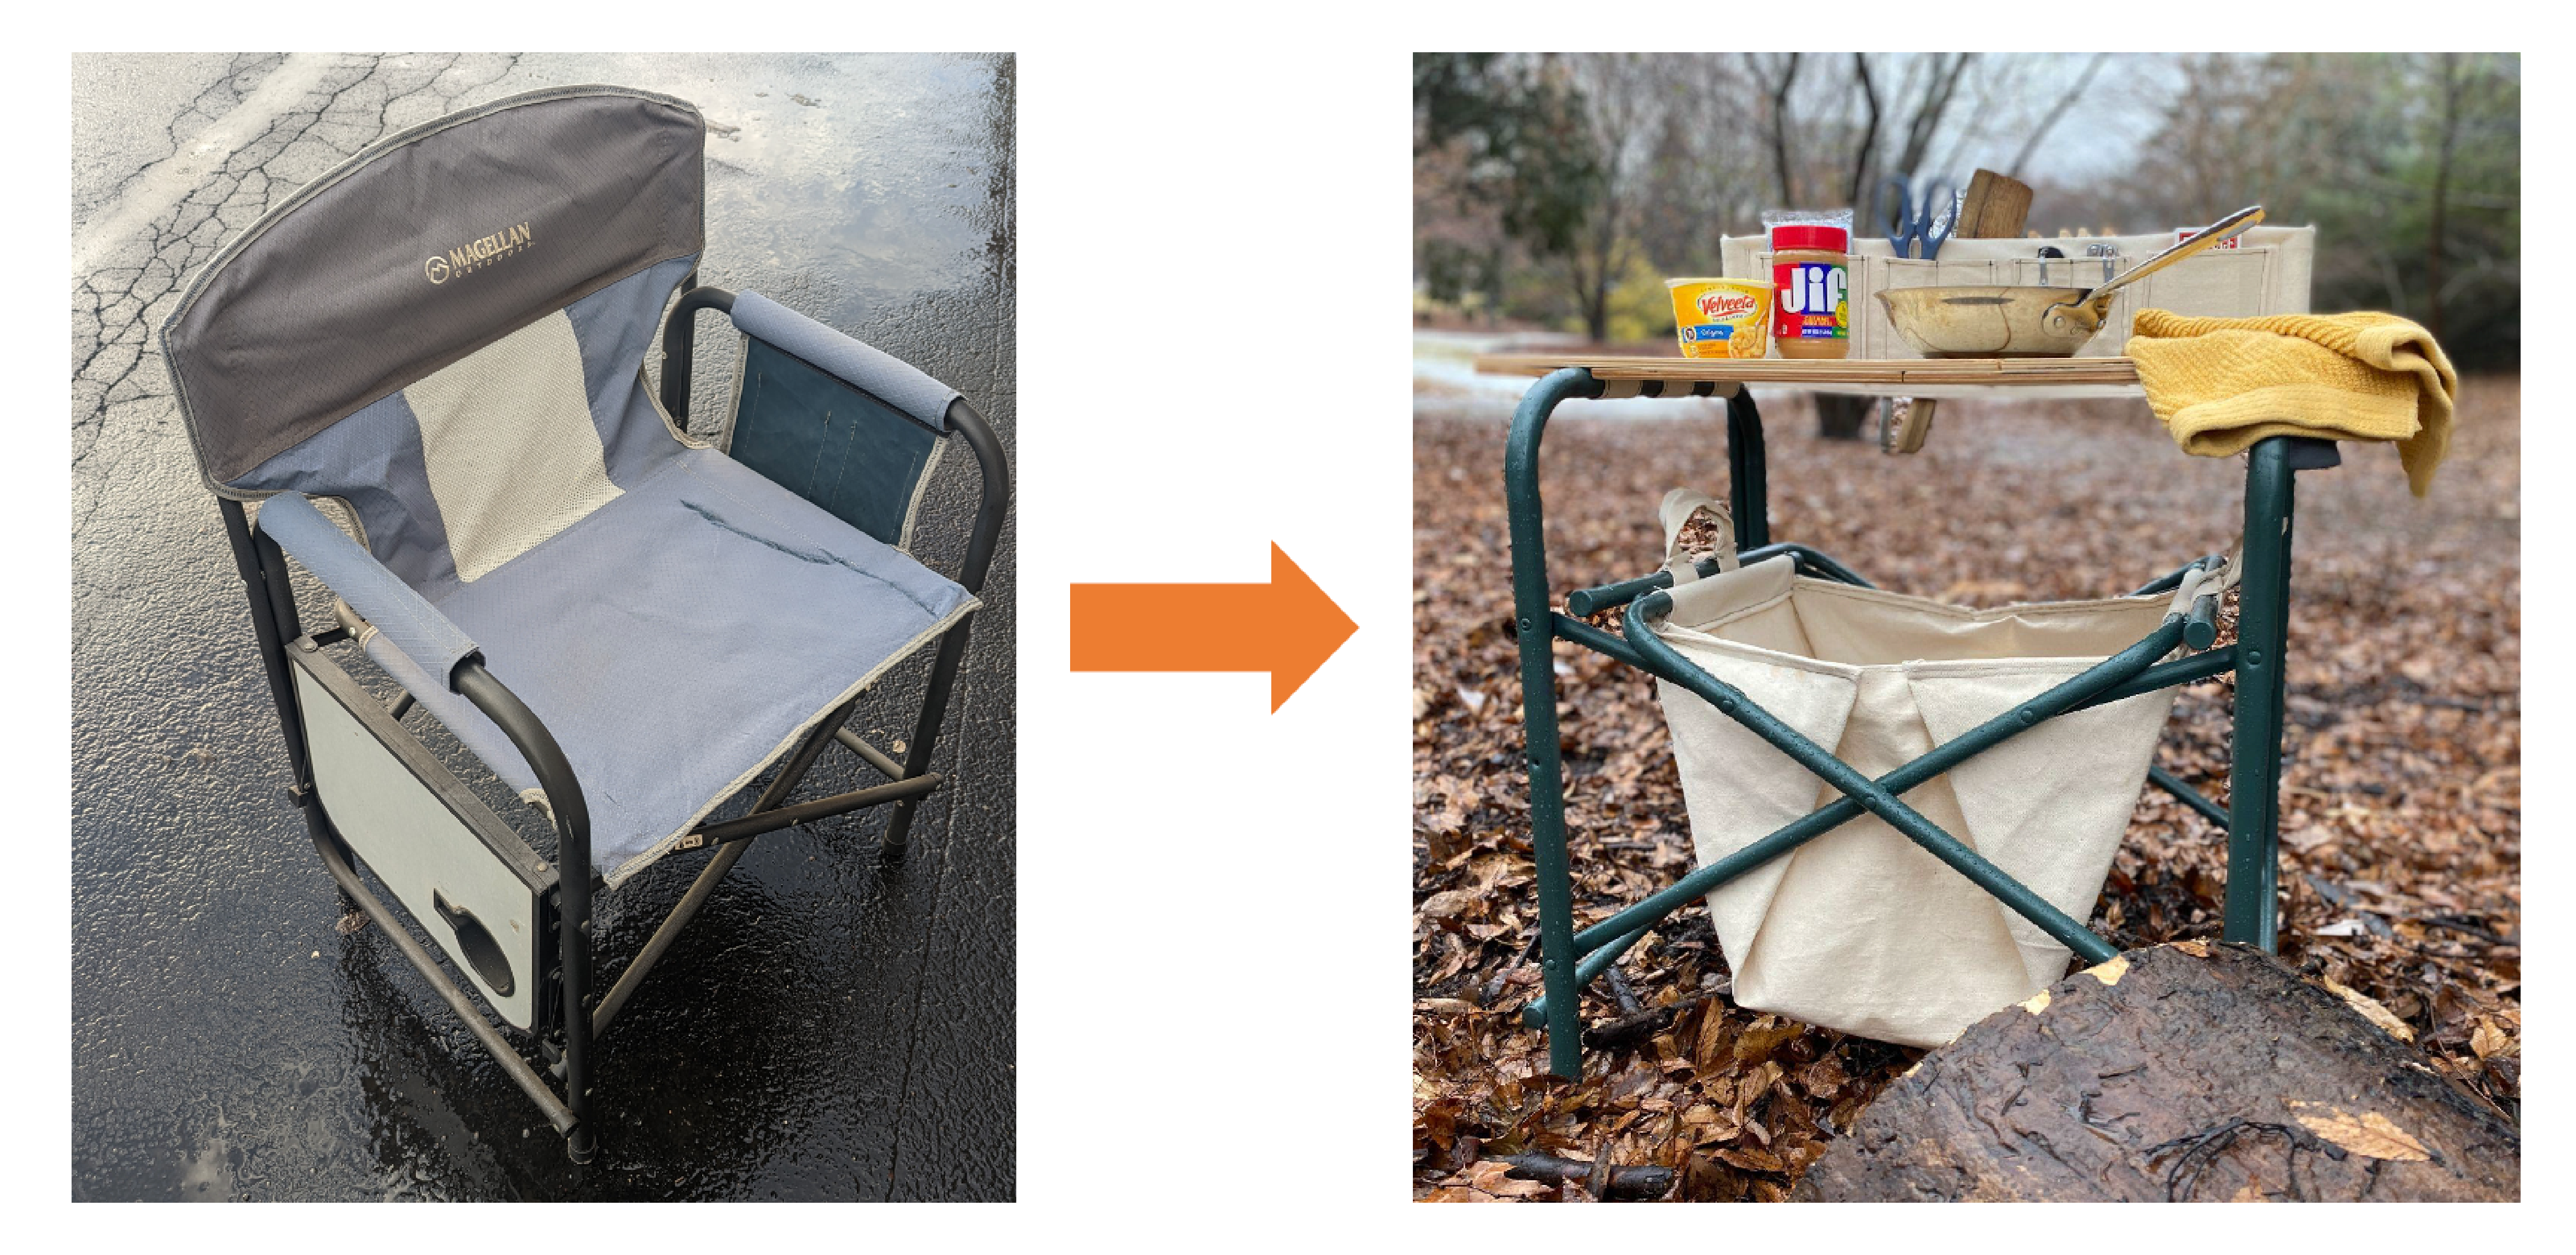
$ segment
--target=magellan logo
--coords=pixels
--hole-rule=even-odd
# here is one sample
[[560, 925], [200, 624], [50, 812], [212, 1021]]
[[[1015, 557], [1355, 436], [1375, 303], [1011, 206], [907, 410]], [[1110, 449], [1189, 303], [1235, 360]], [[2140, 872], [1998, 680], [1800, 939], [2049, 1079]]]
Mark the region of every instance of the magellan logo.
[[443, 255], [431, 255], [424, 264], [424, 276], [435, 286], [533, 246], [530, 224], [522, 222], [448, 251]]

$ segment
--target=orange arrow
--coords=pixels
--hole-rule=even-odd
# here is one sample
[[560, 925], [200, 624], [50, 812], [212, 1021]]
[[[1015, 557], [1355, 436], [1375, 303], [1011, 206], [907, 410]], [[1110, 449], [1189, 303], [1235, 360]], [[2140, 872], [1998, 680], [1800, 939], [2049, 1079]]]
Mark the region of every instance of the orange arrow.
[[1268, 671], [1272, 679], [1272, 711], [1276, 711], [1356, 630], [1356, 624], [1274, 543], [1271, 547], [1271, 580], [1261, 584], [1075, 584], [1071, 586], [1071, 670], [1137, 672]]

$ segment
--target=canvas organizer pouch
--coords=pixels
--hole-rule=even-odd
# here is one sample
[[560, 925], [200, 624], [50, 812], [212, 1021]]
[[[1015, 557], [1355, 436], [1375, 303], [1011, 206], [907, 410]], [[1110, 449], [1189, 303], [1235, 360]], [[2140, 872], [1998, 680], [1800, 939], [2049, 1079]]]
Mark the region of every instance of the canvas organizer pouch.
[[[2182, 600], [2168, 594], [1973, 609], [1798, 575], [1785, 554], [1743, 567], [1721, 545], [1720, 572], [1704, 579], [1678, 550], [1681, 527], [1696, 510], [1727, 513], [1716, 499], [1676, 488], [1662, 504], [1673, 609], [1654, 630], [1666, 643], [1868, 777], [1878, 778], [2146, 638]], [[1925, 1046], [1941, 1044], [1984, 1015], [2030, 997], [2064, 974], [2069, 950], [1874, 815], [1863, 815], [1713, 891], [1707, 899], [1740, 1005], [1879, 1040]], [[1911, 807], [2072, 917], [2088, 918], [2141, 789], [2175, 690], [2162, 689], [2045, 721], [1904, 794]], [[1703, 867], [1830, 803], [1841, 794], [1772, 745], [1685, 688], [1658, 680], [1698, 861]]]
[[[2177, 232], [2098, 237], [1950, 238], [1935, 259], [1896, 258], [1887, 238], [1863, 231], [1849, 244], [1850, 359], [1901, 359], [1921, 356], [1896, 333], [1875, 294], [1881, 290], [1938, 285], [2093, 286], [2179, 242]], [[2175, 263], [2116, 292], [2103, 328], [2076, 352], [2079, 357], [2120, 356], [2138, 309], [2160, 308], [2190, 315], [2240, 317], [2309, 312], [2316, 227], [2257, 226], [2228, 241]], [[1721, 237], [1721, 274], [1731, 279], [1768, 278], [1772, 255], [1765, 236]], [[2072, 257], [2043, 260], [2036, 255], [2042, 246], [2055, 246]], [[2085, 249], [2098, 244], [2114, 250], [2113, 259], [2084, 256]]]

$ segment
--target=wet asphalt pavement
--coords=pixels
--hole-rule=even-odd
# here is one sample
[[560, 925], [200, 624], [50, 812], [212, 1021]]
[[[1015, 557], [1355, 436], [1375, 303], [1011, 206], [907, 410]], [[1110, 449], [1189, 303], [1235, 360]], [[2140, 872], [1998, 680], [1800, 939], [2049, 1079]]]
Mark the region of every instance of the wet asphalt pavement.
[[[554, 1132], [376, 928], [335, 931], [345, 908], [287, 800], [282, 744], [214, 499], [201, 486], [151, 337], [190, 273], [268, 206], [378, 136], [456, 109], [544, 85], [610, 81], [695, 102], [709, 120], [707, 283], [762, 291], [917, 364], [962, 391], [1015, 449], [1013, 67], [1008, 57], [269, 56], [79, 56], [73, 81], [73, 1198], [78, 1199], [1011, 1199], [1014, 1189], [1014, 525], [1005, 532], [933, 769], [952, 779], [917, 815], [910, 858], [889, 868], [875, 857], [884, 809], [760, 838], [602, 1042], [594, 1089], [603, 1153], [575, 1169]], [[685, 889], [706, 855], [675, 854], [603, 901], [601, 990]], [[943, 461], [919, 533], [925, 562], [954, 574], [979, 486], [963, 449]], [[931, 651], [925, 650], [863, 704], [850, 723], [880, 744], [907, 738]], [[703, 398], [729, 381], [733, 339], [704, 316], [696, 378]], [[835, 749], [797, 796], [856, 788], [876, 778]], [[328, 604], [305, 588], [307, 624]]]

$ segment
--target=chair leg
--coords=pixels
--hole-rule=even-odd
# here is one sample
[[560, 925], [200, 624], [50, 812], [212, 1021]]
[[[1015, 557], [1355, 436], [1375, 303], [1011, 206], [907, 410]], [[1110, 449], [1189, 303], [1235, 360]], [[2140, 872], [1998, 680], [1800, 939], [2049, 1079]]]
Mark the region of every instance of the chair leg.
[[[942, 639], [911, 744], [907, 748], [903, 774], [908, 779], [927, 770], [967, 642], [973, 619], [971, 614], [954, 625]], [[907, 854], [909, 825], [920, 799], [910, 797], [895, 804], [880, 854], [884, 860], [900, 860]]]
[[2229, 853], [2223, 932], [2224, 940], [2276, 950], [2278, 794], [2285, 697], [2285, 656], [2295, 478], [2284, 438], [2259, 442], [2250, 452], [2245, 504], [2245, 568], [2240, 584], [2237, 672], [2228, 819]]
[[1582, 370], [1562, 370], [1536, 383], [1520, 403], [1506, 448], [1505, 479], [1517, 636], [1524, 707], [1523, 727], [1529, 786], [1528, 806], [1540, 921], [1540, 953], [1551, 1073], [1573, 1081], [1582, 1077], [1581, 1032], [1567, 841], [1552, 652], [1554, 635], [1545, 552], [1544, 516], [1538, 481], [1540, 445], [1551, 412], [1566, 396], [1598, 396], [1599, 386]]
[[748, 813], [758, 813], [780, 806], [809, 771], [854, 709], [859, 699], [855, 697], [842, 706], [832, 711], [810, 731], [781, 770], [763, 790]]
[[[719, 848], [684, 895], [589, 1015], [591, 1038], [603, 1034], [633, 996], [645, 975], [660, 961], [721, 882], [748, 851], [749, 840], [728, 843]], [[811, 768], [857, 704], [856, 698], [827, 715], [808, 735], [781, 770], [763, 790], [747, 814], [756, 814], [778, 808]]]

